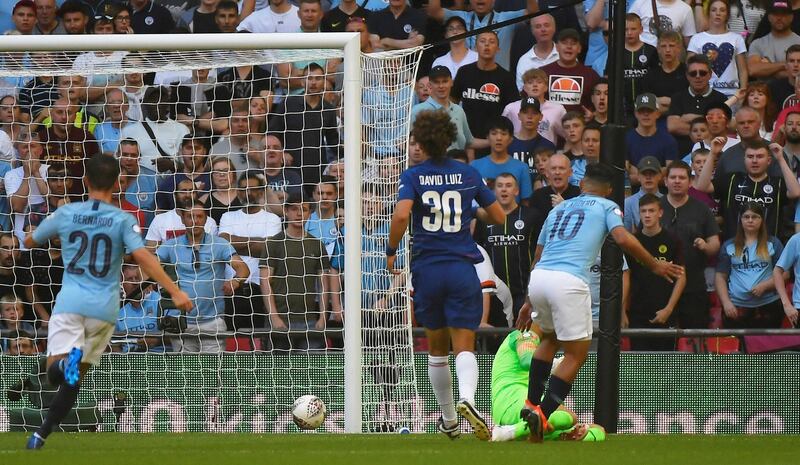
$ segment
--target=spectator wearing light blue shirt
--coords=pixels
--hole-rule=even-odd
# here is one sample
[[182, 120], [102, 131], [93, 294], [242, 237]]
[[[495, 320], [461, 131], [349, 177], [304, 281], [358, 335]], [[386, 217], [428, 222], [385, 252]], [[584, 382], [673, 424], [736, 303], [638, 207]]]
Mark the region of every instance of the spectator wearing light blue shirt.
[[647, 156], [641, 160], [637, 166], [640, 184], [640, 190], [625, 199], [624, 204], [624, 213], [623, 222], [626, 229], [632, 233], [639, 229], [640, 222], [639, 205], [639, 199], [646, 194], [651, 194], [661, 197], [662, 195], [658, 188], [662, 177], [660, 162], [655, 157]]
[[[249, 268], [236, 253], [231, 244], [223, 238], [205, 232], [204, 228], [207, 218], [206, 210], [201, 205], [195, 205], [181, 211], [181, 220], [187, 231], [184, 235], [168, 240], [158, 247], [156, 254], [163, 264], [175, 265], [179, 287], [187, 293], [194, 304], [194, 308], [187, 315], [187, 328], [179, 337], [173, 338], [173, 346], [176, 351], [194, 353], [220, 353], [223, 348], [223, 340], [216, 334], [227, 329], [222, 317], [225, 309], [225, 296], [231, 296], [246, 280], [250, 274]], [[226, 267], [229, 263], [236, 275], [230, 280], [226, 280]]]
[[154, 171], [144, 167], [140, 164], [140, 154], [138, 142], [131, 138], [125, 138], [119, 144], [116, 152], [119, 160], [122, 175], [130, 178], [126, 192], [125, 199], [144, 213], [145, 219], [145, 226], [149, 227], [155, 215], [155, 199], [159, 177]]
[[413, 89], [409, 86], [397, 86], [392, 84], [397, 78], [398, 74], [410, 73], [409, 69], [403, 67], [399, 60], [387, 60], [385, 69], [381, 72], [381, 77], [367, 79], [362, 90], [362, 103], [361, 120], [365, 133], [364, 142], [368, 148], [368, 156], [383, 157], [396, 155], [405, 145], [405, 140], [410, 131], [410, 127], [406, 124], [408, 107], [407, 103], [412, 99]]
[[[470, 31], [508, 20], [520, 17], [527, 14], [537, 12], [539, 9], [537, 0], [527, 0], [527, 9], [499, 12], [494, 10], [495, 4], [494, 0], [479, 1], [472, 4], [473, 11], [469, 12], [445, 9], [441, 7], [441, 0], [430, 0], [428, 6], [428, 15], [439, 22], [443, 22], [453, 16], [458, 16], [465, 20], [467, 31]], [[513, 24], [497, 29], [499, 41], [499, 51], [496, 58], [497, 63], [506, 70], [510, 70], [510, 53], [514, 30]], [[467, 47], [475, 49], [476, 37], [467, 38]]]
[[162, 337], [145, 334], [159, 332], [158, 325], [160, 294], [152, 289], [151, 283], [143, 282], [143, 276], [139, 267], [134, 264], [124, 264], [122, 270], [122, 286], [125, 297], [125, 302], [121, 309], [116, 323], [115, 332], [126, 336], [126, 341], [118, 349], [123, 352], [141, 352], [148, 351], [161, 353], [165, 351], [164, 341]]
[[784, 316], [780, 298], [775, 286], [784, 287], [784, 282], [776, 280], [773, 269], [782, 257], [783, 247], [778, 239], [768, 235], [764, 219], [764, 208], [759, 204], [750, 202], [743, 210], [740, 216], [735, 237], [725, 242], [720, 249], [716, 273], [716, 289], [723, 307], [723, 323], [726, 328], [779, 328]]
[[431, 95], [427, 100], [412, 107], [411, 112], [411, 125], [415, 121], [416, 117], [421, 111], [432, 110], [442, 110], [448, 113], [451, 121], [456, 127], [457, 131], [455, 140], [447, 149], [457, 149], [464, 150], [473, 140], [473, 136], [468, 123], [466, 115], [462, 107], [453, 103], [450, 99], [450, 95], [453, 84], [452, 76], [449, 68], [443, 65], [439, 65], [432, 68], [428, 76], [430, 81], [431, 89]]
[[115, 154], [120, 141], [120, 131], [127, 122], [128, 102], [127, 96], [118, 88], [111, 88], [107, 90], [105, 98], [105, 117], [104, 122], [96, 126], [94, 135], [101, 147], [102, 152], [109, 154]]
[[581, 137], [581, 147], [584, 153], [579, 156], [574, 156], [571, 163], [573, 173], [570, 179], [570, 183], [578, 187], [585, 174], [588, 165], [599, 162], [600, 141], [601, 131], [600, 126], [590, 122], [583, 130]]
[[503, 116], [493, 117], [487, 126], [488, 130], [488, 139], [490, 147], [490, 155], [476, 160], [470, 163], [480, 174], [492, 189], [494, 179], [501, 174], [506, 173], [513, 175], [519, 182], [520, 194], [517, 198], [518, 203], [528, 206], [528, 200], [533, 194], [532, 184], [528, 165], [518, 160], [513, 159], [508, 152], [508, 148], [513, 140], [513, 125], [509, 119]]

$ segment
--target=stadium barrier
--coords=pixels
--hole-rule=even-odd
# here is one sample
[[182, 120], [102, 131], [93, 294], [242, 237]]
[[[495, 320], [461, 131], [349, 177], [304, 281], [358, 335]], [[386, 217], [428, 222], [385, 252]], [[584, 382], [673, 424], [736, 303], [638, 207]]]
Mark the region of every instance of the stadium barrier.
[[[216, 355], [107, 354], [84, 382], [78, 404], [85, 410], [94, 409], [99, 431], [141, 432], [297, 432], [288, 409], [294, 399], [309, 392], [292, 379], [297, 376], [312, 380], [311, 392], [325, 400], [330, 413], [321, 431], [344, 432], [343, 354], [267, 355], [253, 352]], [[800, 398], [795, 393], [800, 380], [796, 354], [787, 353], [752, 355], [709, 355], [678, 353], [623, 353], [621, 357], [619, 433], [777, 434], [800, 434]], [[26, 397], [17, 401], [7, 400], [6, 391], [10, 386], [38, 370], [39, 358], [0, 356], [0, 431], [21, 430], [32, 426], [40, 414]], [[414, 432], [433, 432], [438, 415], [433, 393], [427, 379], [427, 355], [415, 354], [419, 395], [412, 403], [415, 421], [407, 426]], [[591, 353], [566, 403], [584, 421], [591, 421], [594, 398], [594, 376], [597, 356]], [[481, 376], [476, 402], [481, 411], [490, 412], [490, 378], [492, 355], [478, 355]], [[385, 405], [362, 413], [367, 422], [389, 410], [388, 423], [392, 424], [393, 401], [384, 402], [382, 390], [365, 388], [364, 397]], [[118, 417], [114, 414], [115, 400], [122, 392], [127, 399], [127, 407]], [[307, 366], [299, 376], [292, 367]]]

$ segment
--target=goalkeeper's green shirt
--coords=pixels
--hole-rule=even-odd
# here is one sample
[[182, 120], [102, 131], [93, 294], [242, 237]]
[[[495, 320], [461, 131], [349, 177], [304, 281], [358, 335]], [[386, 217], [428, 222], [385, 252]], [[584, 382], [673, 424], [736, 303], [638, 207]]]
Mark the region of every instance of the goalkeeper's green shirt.
[[492, 363], [491, 380], [491, 387], [492, 417], [495, 424], [510, 425], [518, 422], [520, 412], [527, 397], [529, 369], [534, 351], [539, 342], [538, 336], [532, 332], [521, 332], [514, 329], [504, 340], [497, 352]]

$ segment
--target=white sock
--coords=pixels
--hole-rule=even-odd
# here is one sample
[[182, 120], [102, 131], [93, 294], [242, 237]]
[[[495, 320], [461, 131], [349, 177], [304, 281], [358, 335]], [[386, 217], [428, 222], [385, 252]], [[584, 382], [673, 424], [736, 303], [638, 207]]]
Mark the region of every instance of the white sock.
[[465, 351], [460, 353], [455, 357], [456, 373], [458, 381], [459, 391], [459, 398], [467, 401], [474, 405], [475, 394], [478, 382], [478, 365], [475, 355], [471, 352]]
[[444, 421], [451, 424], [457, 420], [454, 402], [453, 393], [452, 378], [449, 365], [449, 356], [435, 356], [429, 355], [428, 366], [428, 375], [438, 403], [442, 411], [442, 416]]

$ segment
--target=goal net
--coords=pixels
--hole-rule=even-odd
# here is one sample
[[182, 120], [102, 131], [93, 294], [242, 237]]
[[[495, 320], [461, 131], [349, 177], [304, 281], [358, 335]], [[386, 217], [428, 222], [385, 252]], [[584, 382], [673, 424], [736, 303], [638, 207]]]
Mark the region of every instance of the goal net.
[[[0, 56], [0, 167], [4, 190], [0, 203], [0, 305], [3, 311], [0, 326], [0, 431], [36, 429], [55, 392], [44, 372], [48, 324], [64, 274], [79, 271], [62, 260], [57, 240], [26, 250], [22, 239], [59, 207], [85, 198], [84, 161], [98, 152], [120, 161], [120, 188], [113, 202], [136, 217], [147, 245], [195, 302], [194, 311], [180, 316], [169, 299], [133, 262], [123, 265], [120, 311], [110, 346], [83, 382], [77, 406], [61, 426], [67, 430], [133, 431], [296, 432], [289, 408], [298, 396], [314, 393], [326, 403], [330, 415], [321, 430], [359, 432], [423, 428], [413, 358], [406, 271], [396, 276], [386, 271], [384, 251], [400, 172], [406, 167], [410, 110], [420, 49], [362, 56], [357, 36], [341, 34], [242, 34], [234, 35], [71, 37], [9, 37]], [[103, 245], [87, 244], [85, 252], [97, 259], [89, 273], [103, 268]], [[397, 259], [407, 269], [405, 247]], [[82, 302], [69, 302], [80, 312]]]

